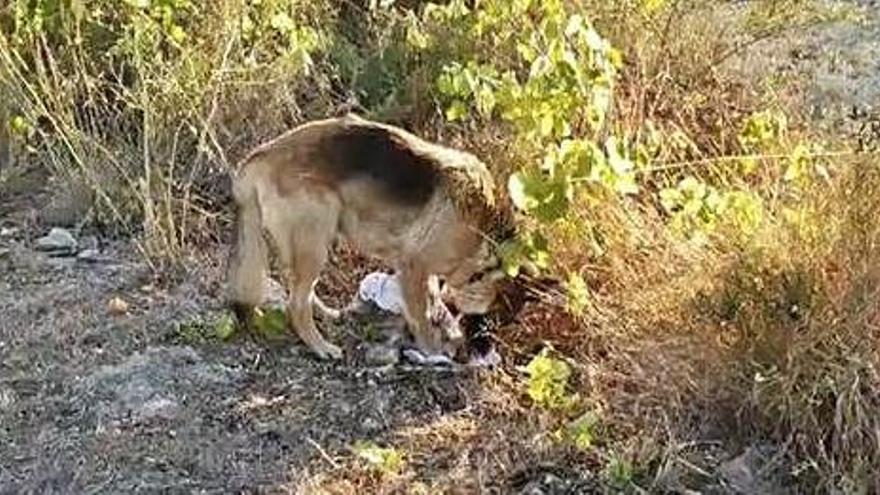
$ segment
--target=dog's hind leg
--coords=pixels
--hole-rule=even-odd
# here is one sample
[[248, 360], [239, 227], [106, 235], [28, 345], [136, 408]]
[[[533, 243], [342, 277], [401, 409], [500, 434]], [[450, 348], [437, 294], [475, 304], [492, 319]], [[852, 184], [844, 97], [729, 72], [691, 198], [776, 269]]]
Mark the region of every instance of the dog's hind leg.
[[292, 199], [282, 200], [277, 204], [265, 209], [270, 212], [267, 222], [278, 247], [279, 255], [285, 266], [285, 280], [287, 288], [287, 318], [290, 326], [313, 352], [323, 359], [340, 359], [343, 353], [341, 349], [327, 341], [321, 334], [314, 321], [313, 306], [315, 299], [313, 288], [327, 259], [329, 247], [336, 234], [339, 206], [335, 198], [327, 194], [322, 195], [303, 191]]
[[330, 343], [322, 336], [315, 323], [313, 313], [313, 293], [312, 289], [326, 260], [326, 251], [323, 246], [315, 245], [305, 246], [301, 243], [294, 246], [290, 272], [288, 277], [290, 289], [288, 299], [288, 317], [291, 324], [302, 340], [321, 358], [341, 359], [343, 351], [337, 346]]

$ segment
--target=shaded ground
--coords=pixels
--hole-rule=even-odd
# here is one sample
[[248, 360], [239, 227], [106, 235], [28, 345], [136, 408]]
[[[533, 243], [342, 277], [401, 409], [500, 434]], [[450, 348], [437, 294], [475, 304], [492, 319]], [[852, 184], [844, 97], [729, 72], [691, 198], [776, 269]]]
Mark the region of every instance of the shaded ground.
[[[405, 437], [418, 444], [438, 434], [469, 444], [468, 449], [449, 449], [450, 445], [421, 445], [422, 453], [445, 448], [441, 455], [410, 460], [425, 481], [447, 486], [509, 487], [541, 483], [542, 470], [501, 473], [499, 467], [519, 468], [525, 461], [483, 451], [478, 418], [488, 410], [502, 408], [516, 416], [515, 404], [491, 404], [491, 397], [476, 395], [482, 379], [473, 372], [458, 373], [400, 367], [372, 367], [364, 363], [365, 324], [351, 322], [327, 329], [329, 338], [345, 344], [347, 361], [336, 365], [315, 360], [296, 339], [221, 341], [212, 334], [211, 320], [220, 313], [220, 265], [215, 254], [189, 262], [192, 270], [181, 283], [157, 284], [130, 244], [120, 241], [102, 246], [100, 262], [50, 256], [34, 249], [34, 239], [48, 230], [33, 223], [36, 194], [23, 192], [0, 200], [0, 316], [0, 493], [235, 493], [278, 492], [311, 493], [316, 485], [335, 482], [325, 474], [337, 472], [353, 457], [350, 448], [358, 440], [401, 443]], [[569, 473], [567, 481], [554, 474], [548, 482], [570, 490], [584, 481], [579, 473]], [[401, 490], [418, 481], [411, 478], [401, 478]], [[127, 303], [125, 312], [110, 302], [117, 298]], [[501, 433], [494, 443], [515, 441]], [[473, 481], [478, 471], [485, 479]]]
[[[241, 339], [226, 343], [214, 336], [212, 322], [221, 312], [221, 252], [188, 261], [191, 272], [179, 282], [157, 283], [128, 240], [102, 245], [99, 262], [51, 256], [36, 250], [34, 239], [48, 230], [32, 221], [41, 194], [6, 195], [0, 203], [0, 472], [0, 493], [373, 493], [380, 489], [388, 493], [506, 493], [539, 494], [616, 492], [608, 483], [600, 448], [588, 455], [554, 441], [551, 434], [558, 426], [522, 401], [523, 384], [512, 366], [500, 371], [443, 372], [416, 368], [370, 366], [365, 361], [370, 321], [323, 325], [332, 341], [344, 343], [347, 358], [342, 364], [316, 361], [294, 337], [263, 341]], [[771, 453], [736, 457], [738, 452], [712, 441], [677, 446], [658, 476], [645, 482], [654, 492], [698, 488], [706, 493], [731, 493], [737, 485], [770, 493], [787, 493], [755, 474], [770, 464]], [[357, 459], [350, 448], [361, 439], [395, 447], [406, 456], [406, 469], [394, 477], [374, 472]], [[331, 277], [337, 293], [346, 293], [357, 275]]]

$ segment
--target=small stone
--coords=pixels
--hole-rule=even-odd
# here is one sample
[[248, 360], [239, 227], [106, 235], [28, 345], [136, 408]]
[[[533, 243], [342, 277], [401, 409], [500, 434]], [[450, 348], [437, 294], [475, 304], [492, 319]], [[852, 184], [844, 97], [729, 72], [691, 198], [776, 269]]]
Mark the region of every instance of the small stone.
[[410, 362], [418, 366], [454, 366], [455, 362], [448, 356], [441, 354], [425, 354], [417, 349], [410, 348], [404, 350], [403, 353], [404, 357]]
[[450, 366], [455, 365], [451, 358], [445, 355], [441, 354], [434, 354], [426, 357], [425, 361], [427, 365], [434, 366]]
[[108, 309], [111, 314], [120, 315], [124, 314], [129, 310], [129, 305], [126, 301], [121, 298], [117, 296], [111, 299], [108, 304]]
[[15, 391], [9, 388], [0, 388], [0, 410], [5, 410], [11, 408], [17, 399]]
[[396, 364], [399, 360], [399, 350], [395, 347], [384, 345], [377, 345], [369, 348], [366, 353], [365, 358], [370, 365], [379, 366], [391, 365]]
[[17, 233], [19, 229], [15, 227], [4, 227], [0, 228], [0, 237], [11, 237], [17, 234]]
[[276, 305], [283, 306], [286, 302], [286, 291], [284, 287], [274, 279], [266, 277], [263, 282], [264, 286], [263, 292], [264, 296], [263, 304], [268, 305]]
[[382, 424], [374, 418], [367, 416], [362, 422], [362, 426], [365, 431], [369, 433], [374, 433], [380, 431], [382, 428]]
[[78, 253], [77, 258], [82, 261], [89, 262], [97, 262], [102, 260], [99, 250], [90, 248], [82, 250]]
[[416, 349], [411, 348], [403, 350], [403, 354], [406, 359], [413, 364], [418, 365], [426, 365], [426, 359], [425, 355]]
[[100, 245], [98, 238], [92, 235], [93, 236], [88, 236], [84, 238], [79, 241], [79, 246], [81, 250], [85, 250], [90, 249], [99, 250]]
[[753, 449], [749, 448], [742, 454], [722, 464], [719, 468], [720, 475], [729, 486], [737, 493], [753, 493], [753, 490], [756, 485], [756, 477], [754, 468], [756, 454]]
[[551, 473], [546, 473], [539, 479], [534, 479], [524, 486], [518, 493], [518, 495], [541, 495], [557, 493], [565, 493], [568, 491], [566, 486], [567, 484], [559, 477]]
[[179, 414], [180, 408], [177, 402], [171, 400], [163, 397], [157, 397], [148, 401], [141, 406], [139, 410], [135, 411], [135, 416], [141, 421], [145, 421], [153, 419], [157, 419], [172, 420]]
[[63, 254], [73, 254], [77, 248], [77, 242], [74, 236], [68, 230], [56, 227], [51, 229], [49, 234], [37, 240], [37, 249], [43, 251], [48, 251]]
[[475, 367], [481, 367], [492, 368], [501, 364], [502, 359], [495, 349], [490, 349], [490, 351], [484, 354], [475, 354], [471, 356], [468, 365]]

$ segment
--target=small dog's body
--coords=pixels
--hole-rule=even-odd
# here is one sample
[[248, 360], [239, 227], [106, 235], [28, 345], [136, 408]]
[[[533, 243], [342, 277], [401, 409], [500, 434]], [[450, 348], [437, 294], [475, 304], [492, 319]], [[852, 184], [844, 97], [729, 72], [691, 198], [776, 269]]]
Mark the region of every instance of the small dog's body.
[[240, 164], [232, 183], [237, 210], [237, 237], [229, 268], [231, 299], [239, 320], [248, 325], [255, 305], [259, 304], [267, 257], [264, 232], [275, 247], [286, 274], [289, 324], [315, 353], [324, 358], [341, 358], [341, 349], [322, 338], [313, 321], [312, 305], [333, 318], [340, 313], [322, 303], [312, 291], [332, 244], [342, 237], [366, 254], [383, 258], [400, 272], [405, 308], [404, 315], [417, 346], [426, 352], [456, 351], [443, 345], [461, 346], [461, 342], [444, 343], [427, 319], [428, 278], [433, 275], [443, 277], [453, 303], [464, 313], [485, 313], [496, 296], [496, 282], [504, 277], [493, 247], [513, 235], [510, 211], [495, 204], [493, 181], [485, 165], [473, 155], [427, 142], [401, 129], [350, 115], [305, 124], [256, 149]]

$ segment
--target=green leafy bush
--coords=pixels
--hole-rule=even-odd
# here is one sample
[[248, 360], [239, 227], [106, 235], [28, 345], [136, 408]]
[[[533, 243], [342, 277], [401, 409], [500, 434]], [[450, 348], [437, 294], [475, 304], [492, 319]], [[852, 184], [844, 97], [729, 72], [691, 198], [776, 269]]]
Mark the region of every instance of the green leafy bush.
[[526, 368], [528, 374], [527, 393], [532, 400], [538, 405], [550, 409], [568, 409], [577, 402], [578, 397], [571, 394], [568, 388], [571, 371], [570, 366], [564, 361], [550, 356], [548, 349], [544, 349], [530, 361]]

